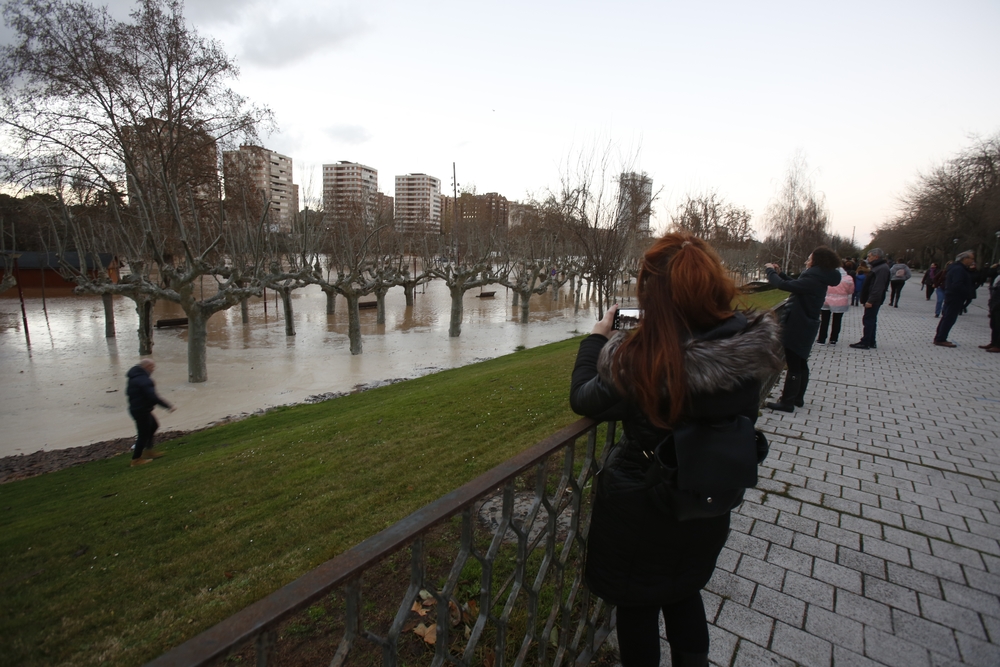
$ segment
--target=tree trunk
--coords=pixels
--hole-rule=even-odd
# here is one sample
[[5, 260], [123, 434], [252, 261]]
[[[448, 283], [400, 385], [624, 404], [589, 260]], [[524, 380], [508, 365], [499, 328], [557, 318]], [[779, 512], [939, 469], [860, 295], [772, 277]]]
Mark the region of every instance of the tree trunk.
[[362, 340], [360, 323], [359, 298], [357, 295], [352, 293], [345, 296], [347, 300], [349, 325], [348, 330], [350, 345], [350, 351], [352, 355], [358, 355], [362, 353]]
[[196, 303], [189, 308], [184, 308], [188, 318], [188, 366], [189, 382], [196, 383], [207, 381], [207, 325], [208, 317]]
[[521, 306], [521, 314], [520, 321], [523, 325], [528, 323], [530, 302], [530, 292], [522, 295]]
[[412, 307], [414, 304], [414, 298], [415, 284], [405, 283], [403, 284], [405, 300], [405, 305], [408, 307]]
[[326, 311], [327, 315], [335, 315], [335, 308], [336, 294], [335, 290], [329, 288], [323, 287], [323, 290], [326, 296]]
[[286, 336], [296, 336], [293, 319], [293, 311], [290, 287], [282, 287], [277, 290], [281, 296], [284, 311], [285, 329]]
[[379, 325], [385, 325], [385, 296], [389, 288], [379, 288], [375, 290], [376, 300], [377, 319], [376, 323]]
[[514, 307], [518, 307], [520, 302], [520, 295], [518, 291], [517, 290], [513, 290], [512, 302], [512, 306]]
[[243, 299], [240, 301], [241, 319], [243, 325], [247, 325], [249, 322], [249, 314], [248, 303], [247, 299]]
[[102, 294], [102, 299], [104, 307], [105, 321], [105, 334], [106, 338], [116, 338], [115, 323], [113, 296], [109, 293]]
[[459, 337], [461, 333], [461, 328], [464, 311], [464, 305], [463, 303], [465, 291], [462, 286], [454, 285], [449, 287], [451, 295], [451, 311], [449, 333], [449, 337]]
[[152, 354], [153, 345], [152, 336], [152, 313], [154, 301], [142, 295], [138, 295], [134, 298], [136, 305], [136, 309], [139, 319], [138, 333], [139, 343], [139, 355], [148, 355]]

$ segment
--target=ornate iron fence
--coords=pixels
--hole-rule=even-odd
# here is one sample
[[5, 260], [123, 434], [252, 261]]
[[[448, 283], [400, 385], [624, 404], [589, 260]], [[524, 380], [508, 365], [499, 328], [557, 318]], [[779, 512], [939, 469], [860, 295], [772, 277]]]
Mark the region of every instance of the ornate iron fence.
[[[210, 665], [225, 659], [255, 662], [258, 666], [302, 661], [287, 651], [291, 643], [283, 633], [292, 618], [321, 601], [329, 605], [331, 592], [337, 596], [338, 622], [326, 641], [332, 655], [322, 659], [333, 667], [349, 664], [353, 655], [364, 652], [363, 662], [399, 665], [401, 650], [409, 646], [411, 662], [429, 662], [432, 666], [489, 664], [496, 666], [588, 664], [613, 627], [613, 611], [583, 586], [582, 567], [594, 488], [592, 482], [599, 465], [598, 441], [600, 432], [607, 452], [617, 426], [582, 419], [422, 509], [149, 663], [150, 667]], [[380, 582], [364, 578], [382, 563], [403, 557], [409, 548], [409, 583], [394, 613], [370, 609], [364, 593]], [[459, 537], [449, 564], [436, 563], [440, 576], [428, 571], [428, 549], [450, 539], [435, 532], [448, 529]], [[459, 596], [459, 585], [478, 575], [478, 594], [470, 600]], [[413, 643], [424, 650], [413, 660]]]

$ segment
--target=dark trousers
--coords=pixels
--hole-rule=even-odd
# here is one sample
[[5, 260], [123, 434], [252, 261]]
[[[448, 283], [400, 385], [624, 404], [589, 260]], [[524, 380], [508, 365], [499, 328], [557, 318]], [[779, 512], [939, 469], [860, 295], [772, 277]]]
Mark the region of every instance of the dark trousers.
[[[820, 315], [820, 328], [817, 342], [825, 343], [827, 339], [827, 332], [829, 328], [829, 339], [832, 344], [838, 341], [843, 317], [844, 313], [838, 312], [831, 313], [831, 310], [821, 310]], [[832, 327], [830, 326], [832, 318]]]
[[934, 292], [934, 288], [932, 284], [929, 283], [925, 285], [926, 296], [926, 300], [928, 300], [929, 301], [931, 297]]
[[1000, 348], [1000, 307], [995, 307], [990, 315], [991, 339], [991, 346], [994, 347]]
[[697, 654], [708, 652], [709, 636], [705, 612], [700, 593], [696, 593], [690, 597], [662, 607], [618, 607], [616, 624], [622, 667], [658, 667], [660, 660], [659, 616], [662, 610], [666, 633], [672, 652]]
[[950, 331], [956, 322], [964, 307], [964, 303], [959, 300], [949, 300], [946, 296], [942, 313], [934, 340], [936, 342], [942, 342], [947, 341]]
[[130, 412], [131, 416], [135, 420], [137, 428], [137, 436], [133, 455], [132, 459], [137, 459], [141, 458], [143, 450], [153, 445], [153, 438], [159, 425], [152, 412]]
[[862, 319], [863, 329], [863, 335], [860, 342], [871, 347], [876, 345], [876, 339], [877, 317], [881, 304], [874, 305], [870, 308], [865, 307]]
[[889, 304], [892, 306], [898, 307], [900, 293], [906, 281], [890, 281], [890, 299]]

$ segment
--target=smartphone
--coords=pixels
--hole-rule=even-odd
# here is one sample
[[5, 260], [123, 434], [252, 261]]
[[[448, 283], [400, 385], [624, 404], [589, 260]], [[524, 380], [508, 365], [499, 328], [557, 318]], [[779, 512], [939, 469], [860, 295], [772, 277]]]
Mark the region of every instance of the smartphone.
[[612, 328], [615, 330], [630, 330], [634, 329], [638, 326], [643, 314], [642, 310], [638, 308], [619, 308], [615, 314]]

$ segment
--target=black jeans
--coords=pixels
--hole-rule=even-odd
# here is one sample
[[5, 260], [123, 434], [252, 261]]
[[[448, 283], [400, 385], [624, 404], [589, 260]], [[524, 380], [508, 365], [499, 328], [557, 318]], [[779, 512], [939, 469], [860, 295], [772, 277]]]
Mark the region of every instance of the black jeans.
[[963, 302], [958, 300], [950, 300], [946, 297], [941, 316], [934, 340], [936, 342], [942, 342], [947, 341], [950, 331], [956, 322], [960, 314], [964, 308]]
[[[821, 343], [825, 343], [827, 339], [827, 332], [829, 328], [829, 339], [832, 344], [838, 341], [844, 313], [838, 312], [832, 312], [829, 310], [821, 310], [820, 314], [821, 316], [820, 320], [821, 324], [818, 337], [817, 342]], [[831, 325], [831, 313], [832, 315], [832, 328]]]
[[709, 637], [705, 612], [700, 593], [696, 593], [689, 597], [662, 607], [618, 607], [616, 627], [618, 636], [622, 667], [658, 667], [660, 660], [659, 616], [662, 610], [667, 638], [672, 650], [681, 653], [708, 653]]
[[890, 282], [890, 298], [889, 305], [898, 307], [900, 293], [906, 281], [898, 281], [894, 280]]
[[130, 412], [131, 416], [135, 420], [137, 428], [137, 437], [132, 459], [140, 459], [144, 449], [153, 445], [153, 437], [159, 425], [152, 412]]
[[865, 308], [862, 320], [863, 328], [863, 335], [860, 342], [865, 344], [871, 347], [876, 345], [876, 340], [877, 318], [881, 304], [874, 305], [870, 308]]

